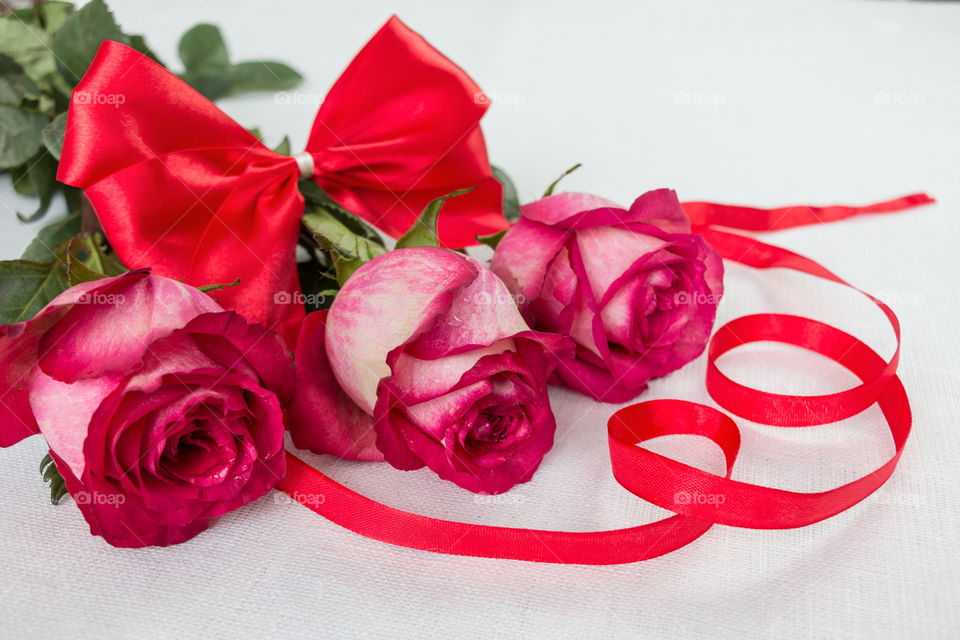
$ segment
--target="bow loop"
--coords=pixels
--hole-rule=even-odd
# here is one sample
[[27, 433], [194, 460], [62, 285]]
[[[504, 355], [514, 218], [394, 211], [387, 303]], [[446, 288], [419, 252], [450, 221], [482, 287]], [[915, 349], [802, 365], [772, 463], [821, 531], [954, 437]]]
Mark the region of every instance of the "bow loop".
[[393, 16], [360, 52], [330, 89], [315, 119], [307, 146], [317, 160], [318, 173], [313, 179], [337, 201], [395, 238], [406, 232], [429, 201], [463, 187], [479, 186], [472, 193], [447, 201], [439, 225], [440, 242], [445, 246], [460, 247], [476, 244], [475, 236], [498, 232], [508, 226], [501, 212], [501, 187], [492, 174], [479, 122], [490, 104], [478, 85], [460, 68]]

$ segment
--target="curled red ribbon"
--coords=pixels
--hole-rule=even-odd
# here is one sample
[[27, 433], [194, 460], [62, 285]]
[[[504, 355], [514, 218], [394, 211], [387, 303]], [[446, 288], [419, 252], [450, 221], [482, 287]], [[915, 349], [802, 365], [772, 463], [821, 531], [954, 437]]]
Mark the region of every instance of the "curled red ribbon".
[[[307, 174], [336, 201], [396, 238], [406, 232], [429, 201], [463, 187], [475, 187], [470, 193], [446, 202], [439, 220], [439, 242], [453, 248], [476, 244], [475, 235], [496, 232], [508, 226], [501, 209], [501, 187], [492, 175], [479, 122], [489, 103], [468, 75], [393, 16], [365, 46], [328, 92], [313, 124], [306, 151], [294, 157], [276, 154], [196, 91], [144, 55], [117, 42], [104, 42], [72, 97], [58, 180], [85, 189], [111, 244], [129, 268], [150, 267], [155, 273], [201, 286], [240, 280], [239, 285], [212, 292], [222, 305], [282, 333], [292, 347], [304, 314], [294, 256], [304, 204], [296, 182]], [[277, 295], [297, 303], [278, 304]]]
[[[633, 405], [615, 412], [607, 424], [612, 470], [617, 481], [630, 492], [677, 515], [633, 528], [594, 532], [567, 532], [497, 527], [439, 520], [393, 509], [349, 490], [288, 452], [288, 475], [276, 486], [322, 516], [363, 536], [400, 546], [447, 554], [569, 564], [616, 564], [646, 560], [679, 549], [705, 533], [714, 523], [757, 529], [779, 529], [805, 526], [836, 515], [866, 498], [891, 476], [911, 430], [911, 414], [907, 395], [896, 373], [901, 329], [895, 315], [884, 303], [863, 291], [887, 317], [897, 338], [897, 353], [888, 361], [852, 335], [813, 319], [781, 314], [759, 314], [740, 317], [719, 328], [709, 343], [707, 388], [713, 400], [732, 413], [763, 424], [788, 427], [823, 424], [853, 416], [876, 402], [888, 423], [896, 453], [875, 471], [839, 487], [816, 493], [795, 492], [736, 481], [731, 478], [740, 442], [740, 430], [731, 418], [712, 407], [680, 400], [654, 400]], [[696, 229], [727, 259], [756, 268], [787, 268], [844, 285], [860, 291], [814, 261], [781, 248], [718, 229], [711, 225], [770, 230], [841, 219], [856, 214], [895, 211], [934, 201], [920, 194], [865, 207], [796, 207], [768, 210], [703, 203], [688, 204]], [[715, 360], [730, 350], [755, 341], [775, 341], [802, 347], [830, 358], [856, 374], [863, 384], [842, 392], [820, 396], [797, 396], [768, 393], [736, 383], [721, 372]], [[720, 446], [727, 462], [725, 476], [714, 475], [638, 446], [651, 438], [678, 434], [699, 435]], [[683, 495], [724, 496], [724, 500], [677, 500]]]

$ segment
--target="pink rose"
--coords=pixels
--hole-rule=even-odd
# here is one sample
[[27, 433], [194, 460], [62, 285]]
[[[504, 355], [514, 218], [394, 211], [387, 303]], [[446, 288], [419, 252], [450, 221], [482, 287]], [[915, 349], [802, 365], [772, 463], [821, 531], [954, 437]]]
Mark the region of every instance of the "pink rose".
[[497, 247], [491, 267], [516, 296], [526, 317], [536, 329], [570, 335], [577, 343], [575, 356], [561, 362], [555, 374], [566, 385], [602, 401], [627, 402], [643, 392], [649, 379], [670, 373], [697, 357], [703, 350], [710, 334], [722, 289], [723, 268], [721, 258], [699, 235], [691, 234], [690, 224], [673, 190], [661, 189], [641, 195], [628, 210], [599, 197], [580, 193], [557, 194], [521, 207], [522, 217], [508, 232]]
[[566, 339], [529, 330], [507, 288], [489, 270], [462, 254], [439, 248], [396, 249], [369, 262], [354, 273], [336, 297], [328, 313], [310, 314], [301, 331], [296, 351], [297, 393], [290, 414], [290, 428], [296, 446], [351, 459], [384, 460], [402, 470], [427, 466], [443, 478], [475, 492], [498, 493], [530, 479], [553, 442], [555, 423], [547, 395], [546, 381], [554, 366], [555, 352], [571, 349]]
[[162, 546], [185, 541], [206, 528], [209, 520], [264, 495], [285, 473], [283, 410], [293, 391], [292, 357], [277, 335], [224, 310], [205, 293], [176, 281], [137, 271], [120, 276], [77, 285], [54, 299], [31, 321], [0, 327], [0, 398], [0, 445], [8, 446], [33, 433], [42, 433], [68, 489], [94, 533], [120, 547]]

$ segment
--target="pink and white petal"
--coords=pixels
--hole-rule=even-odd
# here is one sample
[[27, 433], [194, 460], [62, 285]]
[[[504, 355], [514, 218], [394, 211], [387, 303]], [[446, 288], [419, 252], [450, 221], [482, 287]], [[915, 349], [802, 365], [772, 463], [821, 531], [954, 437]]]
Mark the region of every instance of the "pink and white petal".
[[520, 210], [523, 217], [532, 221], [547, 225], [556, 225], [582, 212], [604, 208], [611, 208], [622, 209], [621, 205], [601, 197], [591, 194], [576, 192], [565, 192], [546, 197], [534, 202], [521, 206]]
[[326, 349], [332, 370], [343, 389], [360, 408], [372, 416], [379, 381], [390, 373], [386, 355], [451, 307], [453, 296], [477, 277], [477, 267], [458, 253], [446, 249], [425, 247], [391, 251], [365, 264], [353, 274], [335, 298], [326, 321]]
[[87, 437], [91, 418], [106, 397], [110, 395], [124, 379], [120, 374], [106, 374], [100, 377], [80, 380], [73, 383], [67, 383], [54, 379], [38, 368], [33, 371], [30, 383], [30, 400], [39, 428], [51, 450], [57, 454], [71, 469], [76, 476], [81, 477], [85, 467], [84, 444]]
[[600, 314], [608, 339], [625, 346], [631, 346], [635, 339], [635, 316], [646, 312], [645, 308], [649, 294], [649, 289], [642, 278], [637, 277], [632, 279], [618, 289], [611, 299], [603, 307]]
[[[485, 347], [529, 329], [508, 289], [498, 277], [473, 259], [460, 256], [477, 270], [475, 279], [466, 286], [456, 291], [446, 312], [438, 316], [429, 328], [417, 332], [412, 339], [405, 343], [404, 351], [419, 358], [434, 359], [461, 352]], [[388, 365], [392, 363], [388, 357]]]
[[690, 222], [679, 201], [675, 191], [671, 189], [657, 189], [645, 193], [638, 197], [630, 207], [628, 219], [632, 222], [640, 222], [652, 225], [668, 233], [690, 233]]
[[655, 253], [669, 246], [669, 242], [663, 239], [639, 233], [626, 229], [611, 227], [595, 227], [578, 231], [576, 240], [591, 291], [598, 302], [603, 299], [612, 285], [633, 267], [638, 260]]
[[465, 372], [471, 369], [482, 357], [515, 349], [515, 342], [511, 339], [500, 340], [489, 346], [455, 354], [436, 359], [421, 359], [409, 354], [404, 350], [399, 351], [392, 366], [392, 377], [395, 387], [403, 390], [403, 401], [408, 404], [421, 403], [445, 394], [458, 384]]
[[507, 232], [498, 245], [489, 267], [507, 286], [514, 295], [521, 295], [527, 300], [533, 300], [540, 294], [547, 269], [558, 252], [562, 250], [569, 236], [565, 231], [521, 217]]
[[483, 379], [467, 386], [458, 388], [443, 395], [420, 403], [407, 406], [405, 410], [407, 416], [413, 425], [439, 442], [443, 440], [447, 428], [452, 424], [456, 424], [460, 419], [475, 403], [492, 392], [493, 386], [489, 380]]
[[326, 353], [325, 320], [329, 311], [320, 311], [308, 315], [301, 328], [296, 351], [296, 391], [293, 402], [288, 412], [288, 426], [295, 446], [318, 453], [325, 453], [348, 459], [374, 461], [383, 461], [383, 456], [376, 447], [376, 437], [371, 416], [355, 403], [340, 385], [332, 369]]
[[[158, 338], [184, 325], [198, 314], [221, 311], [221, 307], [207, 295], [195, 288], [176, 281], [138, 271], [94, 282], [100, 286], [88, 289], [78, 298], [73, 291], [66, 299], [74, 300], [73, 306], [57, 324], [41, 338], [39, 366], [50, 376], [67, 383], [108, 372], [128, 371], [140, 362], [148, 345]], [[59, 297], [50, 304], [61, 304]]]
[[[101, 280], [77, 285], [62, 293], [42, 309], [33, 319], [18, 323], [0, 326], [0, 361], [4, 365], [0, 370], [0, 447], [10, 446], [31, 435], [40, 432], [29, 401], [29, 383], [41, 352], [39, 344], [44, 334], [57, 324], [68, 312], [72, 305], [105, 281]], [[108, 279], [112, 281], [124, 276]]]

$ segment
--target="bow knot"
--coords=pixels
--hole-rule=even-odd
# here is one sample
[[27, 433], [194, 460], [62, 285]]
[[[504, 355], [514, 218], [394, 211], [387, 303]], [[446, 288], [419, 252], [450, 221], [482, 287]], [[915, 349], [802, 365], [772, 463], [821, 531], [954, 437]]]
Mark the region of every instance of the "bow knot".
[[291, 156], [296, 160], [300, 173], [300, 178], [305, 179], [312, 178], [315, 173], [315, 164], [311, 153], [307, 150], [296, 153]]

